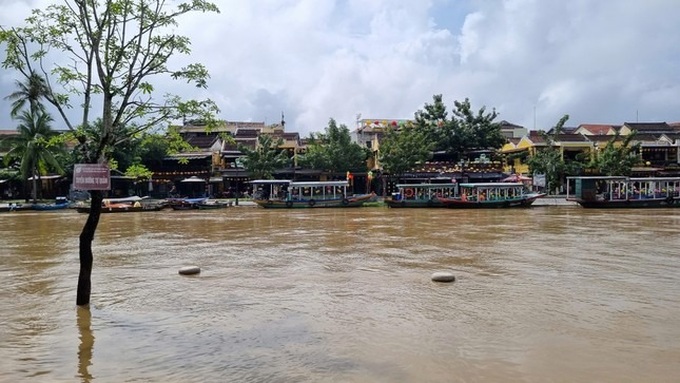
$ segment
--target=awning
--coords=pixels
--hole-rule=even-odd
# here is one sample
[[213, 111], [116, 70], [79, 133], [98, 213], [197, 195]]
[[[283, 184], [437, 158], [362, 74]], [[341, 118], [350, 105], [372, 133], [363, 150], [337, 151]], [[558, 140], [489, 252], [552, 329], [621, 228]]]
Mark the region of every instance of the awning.
[[[52, 180], [61, 178], [64, 176], [58, 175], [45, 175], [47, 176], [42, 176], [38, 177], [38, 179], [43, 180]], [[32, 181], [33, 180], [33, 176], [32, 176], [27, 179], [28, 181]]]
[[207, 182], [203, 179], [199, 178], [195, 176], [191, 176], [191, 177], [182, 180], [179, 182], [186, 183], [204, 183]]

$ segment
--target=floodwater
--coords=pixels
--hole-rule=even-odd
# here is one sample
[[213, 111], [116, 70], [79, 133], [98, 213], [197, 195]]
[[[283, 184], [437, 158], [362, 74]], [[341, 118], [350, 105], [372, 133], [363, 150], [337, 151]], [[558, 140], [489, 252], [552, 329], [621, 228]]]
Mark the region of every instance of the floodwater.
[[[89, 311], [75, 307], [78, 266], [78, 235], [87, 216], [72, 211], [2, 213], [0, 222], [0, 382], [678, 382], [680, 378], [680, 209], [622, 210], [604, 211], [552, 206], [523, 209], [477, 211], [436, 209], [397, 209], [377, 208], [274, 211], [244, 206], [212, 211], [170, 211], [102, 215], [94, 246], [92, 303]], [[458, 279], [446, 285], [429, 280], [435, 271], [452, 271]], [[203, 271], [197, 276], [178, 276], [179, 267], [198, 264]]]

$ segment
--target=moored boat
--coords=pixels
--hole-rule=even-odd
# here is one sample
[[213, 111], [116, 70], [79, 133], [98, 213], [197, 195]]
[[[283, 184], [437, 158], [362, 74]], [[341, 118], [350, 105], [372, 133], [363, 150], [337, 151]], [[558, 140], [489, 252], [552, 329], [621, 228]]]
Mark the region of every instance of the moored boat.
[[528, 190], [523, 183], [517, 182], [500, 182], [496, 183], [463, 183], [459, 184], [459, 196], [438, 198], [442, 204], [449, 208], [506, 208], [529, 207], [539, 198], [546, 195], [543, 193], [533, 192]]
[[438, 207], [446, 207], [438, 198], [456, 197], [458, 194], [458, 183], [421, 183], [419, 184], [396, 184], [397, 192], [385, 198], [385, 202], [389, 207], [396, 208], [415, 208]]
[[577, 203], [584, 208], [669, 208], [680, 207], [680, 177], [640, 177], [610, 176], [584, 176], [580, 177], [568, 177], [568, 183], [574, 194], [568, 192], [566, 199]]
[[281, 208], [285, 209], [298, 208], [332, 208], [359, 207], [375, 198], [375, 193], [363, 194], [348, 194], [349, 181], [310, 181], [296, 182], [288, 180], [255, 180], [251, 182], [256, 189], [253, 195], [253, 201], [258, 205], [265, 208]]
[[208, 197], [202, 197], [200, 198], [175, 198], [166, 200], [168, 205], [174, 210], [188, 210], [199, 209], [199, 204], [207, 202]]
[[[154, 203], [142, 202], [146, 198], [138, 197], [128, 197], [124, 198], [119, 198], [103, 199], [102, 204], [101, 213], [115, 213], [138, 212], [143, 212], [158, 211], [163, 209], [166, 205], [159, 203]], [[75, 206], [76, 210], [80, 213], [89, 213], [91, 209], [90, 206]]]
[[55, 203], [48, 203], [50, 204], [43, 203], [33, 204], [31, 207], [32, 210], [41, 211], [45, 211], [60, 210], [68, 208], [70, 204], [67, 200], [63, 202]]
[[223, 209], [232, 206], [232, 202], [224, 202], [213, 200], [207, 200], [205, 201], [197, 204], [197, 208], [201, 210], [208, 210]]

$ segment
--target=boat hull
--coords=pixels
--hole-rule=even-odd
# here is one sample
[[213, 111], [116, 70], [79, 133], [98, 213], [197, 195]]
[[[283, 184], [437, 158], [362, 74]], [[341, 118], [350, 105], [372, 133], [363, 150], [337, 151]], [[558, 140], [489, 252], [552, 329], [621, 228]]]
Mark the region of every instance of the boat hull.
[[596, 201], [573, 198], [569, 199], [569, 201], [577, 202], [581, 206], [584, 208], [592, 208], [601, 209], [605, 208], [609, 209], [624, 208], [680, 208], [680, 199], [634, 199], [612, 200], [608, 200]]
[[386, 198], [385, 203], [391, 208], [442, 208], [446, 207], [443, 203], [436, 199], [424, 200], [407, 200], [403, 199], [399, 200], [395, 200], [390, 198]]
[[60, 210], [65, 209], [69, 207], [69, 203], [66, 203], [62, 204], [36, 204], [31, 206], [32, 210], [41, 211], [47, 211]]
[[375, 194], [368, 194], [342, 199], [316, 200], [304, 200], [298, 201], [288, 200], [253, 200], [256, 204], [264, 208], [273, 209], [285, 209], [330, 208], [337, 208], [360, 207], [365, 203], [370, 201], [374, 198]]
[[[151, 206], [137, 206], [119, 207], [121, 206], [113, 207], [101, 207], [101, 214], [110, 213], [122, 213], [143, 212], [147, 212], [158, 211], [162, 210], [165, 206], [161, 205], [155, 205]], [[82, 213], [90, 213], [90, 207], [76, 207], [77, 212]]]
[[460, 198], [456, 198], [440, 199], [440, 200], [447, 208], [466, 209], [483, 209], [506, 208], [528, 208], [539, 198], [543, 197], [545, 194], [539, 194], [535, 195], [530, 195], [520, 198], [501, 200], [470, 201], [466, 201]]

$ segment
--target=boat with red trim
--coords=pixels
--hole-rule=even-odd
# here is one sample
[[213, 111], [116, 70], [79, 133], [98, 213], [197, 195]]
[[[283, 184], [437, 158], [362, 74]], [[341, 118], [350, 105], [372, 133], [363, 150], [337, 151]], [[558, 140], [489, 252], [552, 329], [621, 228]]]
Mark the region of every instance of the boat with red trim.
[[393, 193], [385, 198], [385, 203], [392, 208], [421, 208], [446, 207], [438, 198], [448, 198], [458, 196], [458, 183], [420, 183], [418, 184], [396, 184], [397, 192]]
[[264, 208], [292, 209], [297, 208], [334, 208], [359, 207], [368, 202], [373, 201], [376, 197], [374, 193], [366, 194], [348, 194], [349, 182], [345, 180], [339, 181], [305, 181], [275, 180], [254, 180], [249, 183], [254, 184], [253, 200], [256, 204]]
[[545, 196], [545, 193], [539, 193], [528, 190], [524, 184], [520, 182], [493, 182], [489, 183], [463, 183], [459, 184], [459, 196], [444, 198], [438, 198], [441, 203], [446, 207], [451, 208], [506, 208], [529, 207], [539, 198]]

